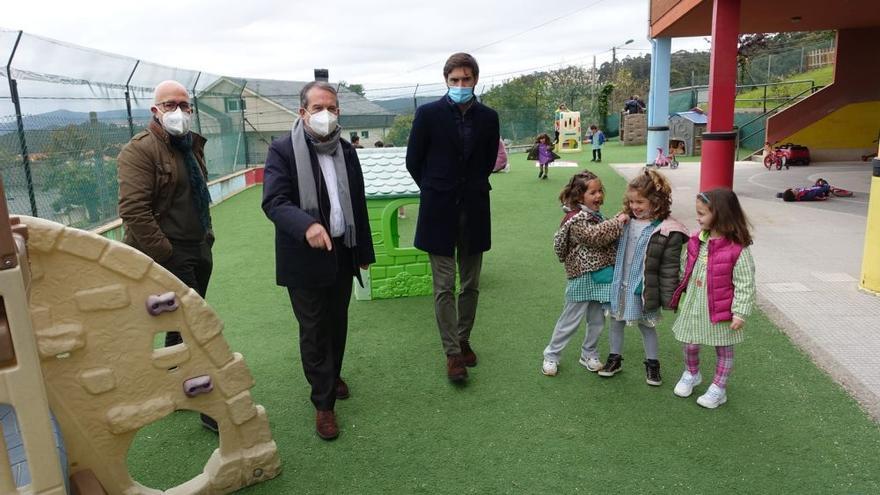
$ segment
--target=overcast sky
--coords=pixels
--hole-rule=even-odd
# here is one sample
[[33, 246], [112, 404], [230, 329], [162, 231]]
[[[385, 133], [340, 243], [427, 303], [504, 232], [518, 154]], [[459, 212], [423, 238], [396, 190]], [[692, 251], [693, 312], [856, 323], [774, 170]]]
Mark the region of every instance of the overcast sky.
[[[450, 53], [463, 50], [474, 54], [481, 66], [481, 84], [492, 85], [517, 74], [574, 64], [591, 64], [594, 53], [600, 64], [611, 59], [611, 47], [635, 40], [618, 52], [618, 58], [650, 52], [647, 37], [648, 0], [585, 0], [562, 2], [504, 0], [421, 2], [412, 0], [340, 1], [188, 0], [176, 2], [152, 2], [92, 0], [69, 1], [9, 0], [3, 4], [0, 27], [171, 66], [248, 78], [311, 80], [314, 67], [329, 68], [331, 80], [365, 84], [375, 98], [408, 91], [376, 89], [442, 82], [442, 64]], [[673, 49], [708, 49], [704, 39], [682, 39], [673, 41]]]

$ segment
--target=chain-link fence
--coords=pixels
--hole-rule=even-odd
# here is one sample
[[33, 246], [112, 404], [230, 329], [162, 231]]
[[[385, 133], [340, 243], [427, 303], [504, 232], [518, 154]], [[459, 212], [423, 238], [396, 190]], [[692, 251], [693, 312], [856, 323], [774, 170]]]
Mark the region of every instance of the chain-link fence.
[[[287, 132], [295, 119], [302, 82], [242, 79], [158, 65], [14, 31], [0, 30], [0, 167], [12, 213], [34, 215], [89, 229], [117, 217], [116, 157], [127, 141], [149, 123], [154, 85], [166, 79], [178, 80], [190, 90], [195, 108], [194, 129], [208, 139], [206, 157], [211, 180], [264, 161], [269, 142]], [[482, 74], [475, 93], [499, 112], [502, 137], [516, 144], [532, 143], [537, 133], [553, 133], [555, 109], [564, 102], [569, 110], [581, 112], [581, 128], [585, 134], [590, 124], [598, 124], [609, 137], [617, 136], [623, 100], [636, 93], [648, 101], [646, 71], [651, 59], [642, 56], [599, 66], [571, 65], [529, 73]], [[740, 66], [737, 111], [744, 146], [760, 146], [766, 116], [811, 93], [830, 81], [782, 82], [787, 77], [833, 60], [833, 41], [777, 47], [752, 56]], [[415, 107], [442, 96], [447, 89], [439, 73], [436, 81], [420, 84], [365, 88], [357, 84], [339, 83], [340, 123], [347, 139], [357, 135], [366, 148], [391, 140], [395, 146], [404, 146]], [[708, 53], [672, 54], [675, 81], [691, 85], [670, 92], [670, 113], [705, 107], [708, 100]]]
[[0, 30], [0, 151], [0, 165], [11, 213], [32, 215], [83, 228], [91, 228], [117, 218], [116, 158], [123, 146], [150, 122], [154, 86], [163, 80], [174, 79], [190, 89], [195, 106], [194, 129], [207, 137], [206, 158], [210, 180], [246, 167], [247, 145], [244, 133], [241, 105], [244, 80], [153, 64], [122, 56], [101, 52], [15, 31]]

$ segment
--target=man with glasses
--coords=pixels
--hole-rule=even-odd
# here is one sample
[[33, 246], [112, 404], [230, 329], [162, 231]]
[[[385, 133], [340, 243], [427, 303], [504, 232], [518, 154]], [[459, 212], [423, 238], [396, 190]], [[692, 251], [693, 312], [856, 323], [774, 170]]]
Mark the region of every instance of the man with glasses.
[[287, 288], [293, 311], [298, 322], [301, 360], [305, 376], [311, 387], [311, 400], [316, 410], [316, 431], [320, 438], [332, 441], [339, 433], [334, 409], [336, 400], [349, 397], [349, 387], [340, 376], [347, 337], [348, 312], [353, 276], [361, 283], [359, 268], [366, 269], [375, 259], [367, 213], [363, 176], [357, 153], [350, 143], [340, 138], [343, 129], [336, 123], [340, 112], [336, 88], [324, 82], [315, 81], [305, 85], [300, 93], [299, 116], [290, 133], [273, 141], [269, 149], [265, 166], [262, 208], [275, 227], [276, 265], [276, 283]]
[[[211, 248], [214, 242], [209, 207], [210, 200], [204, 154], [205, 138], [191, 131], [192, 111], [189, 93], [183, 85], [175, 81], [164, 81], [155, 87], [151, 121], [146, 129], [135, 135], [123, 149], [118, 157], [119, 213], [125, 231], [124, 242], [148, 255], [204, 298], [213, 267]], [[165, 347], [183, 343], [180, 332], [166, 332]], [[217, 432], [217, 424], [210, 417], [202, 415], [202, 423], [207, 428]]]

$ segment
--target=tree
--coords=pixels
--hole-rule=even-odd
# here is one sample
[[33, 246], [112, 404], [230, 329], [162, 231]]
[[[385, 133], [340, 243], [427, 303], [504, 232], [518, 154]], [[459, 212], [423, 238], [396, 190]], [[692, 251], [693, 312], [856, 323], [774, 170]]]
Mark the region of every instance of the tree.
[[705, 51], [694, 51], [690, 52], [681, 50], [671, 54], [670, 88], [679, 88], [705, 84], [709, 81], [708, 80], [710, 61], [710, 53]]
[[615, 89], [613, 84], [605, 84], [601, 89], [598, 96], [597, 109], [597, 118], [602, 124], [602, 128], [606, 127], [605, 123], [607, 118], [609, 103], [609, 97]]
[[119, 151], [119, 144], [103, 144], [104, 135], [112, 134], [111, 126], [95, 122], [77, 125], [70, 125], [52, 131], [50, 144], [47, 149], [49, 170], [43, 188], [50, 191], [57, 191], [58, 196], [51, 205], [55, 211], [63, 211], [75, 205], [84, 206], [88, 213], [90, 222], [94, 223], [115, 215], [118, 191], [116, 176], [116, 156]]
[[616, 76], [616, 80], [613, 84], [614, 88], [609, 98], [612, 103], [610, 106], [613, 111], [617, 111], [622, 109], [622, 104], [633, 95], [638, 95], [641, 97], [647, 96], [648, 86], [647, 88], [648, 80], [636, 80], [632, 75], [628, 69], [618, 69]]
[[410, 114], [405, 115], [397, 115], [390, 130], [386, 135], [386, 141], [392, 143], [396, 146], [406, 146], [412, 126], [414, 115]]
[[739, 83], [743, 84], [747, 73], [751, 79], [749, 68], [749, 63], [751, 58], [757, 54], [766, 50], [767, 46], [767, 35], [762, 33], [741, 35], [739, 37], [737, 56], [737, 64], [739, 68]]
[[[517, 142], [531, 142], [539, 132], [548, 132], [542, 126], [542, 121], [552, 121], [552, 113], [558, 101], [551, 102], [544, 93], [545, 88], [542, 80], [544, 73], [536, 73], [514, 78], [501, 85], [493, 87], [483, 95], [482, 101], [499, 113], [501, 128], [501, 136]], [[548, 108], [553, 105], [552, 109]]]
[[362, 84], [350, 84], [343, 80], [339, 82], [339, 87], [345, 88], [352, 92], [361, 96], [365, 96], [365, 90]]

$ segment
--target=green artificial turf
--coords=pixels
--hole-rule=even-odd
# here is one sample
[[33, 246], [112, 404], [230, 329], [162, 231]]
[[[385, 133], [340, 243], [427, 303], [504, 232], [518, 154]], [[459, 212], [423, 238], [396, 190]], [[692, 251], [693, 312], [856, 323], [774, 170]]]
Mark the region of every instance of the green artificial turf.
[[[577, 364], [583, 329], [564, 352], [558, 377], [544, 377], [540, 372], [542, 355], [562, 306], [565, 275], [552, 250], [552, 236], [562, 215], [556, 201], [560, 189], [576, 169], [550, 169], [550, 179], [542, 182], [523, 154], [512, 155], [512, 172], [492, 175], [493, 249], [484, 256], [479, 312], [471, 341], [481, 360], [465, 386], [452, 386], [445, 377], [445, 364], [430, 297], [351, 302], [348, 346], [343, 373], [351, 387], [351, 398], [336, 404], [342, 435], [334, 442], [321, 441], [314, 433], [314, 412], [300, 365], [296, 327], [285, 290], [274, 285], [273, 229], [260, 210], [260, 188], [250, 189], [213, 209], [217, 237], [214, 273], [207, 299], [226, 323], [225, 335], [234, 351], [243, 353], [255, 379], [254, 400], [266, 407], [284, 468], [279, 478], [243, 490], [243, 494], [315, 494], [608, 493], [880, 493], [880, 431], [845, 391], [820, 370], [759, 312], [747, 322], [747, 340], [736, 348], [736, 368], [729, 381], [728, 403], [715, 410], [702, 409], [694, 401], [710, 382], [715, 360], [712, 348], [703, 352], [705, 381], [688, 400], [675, 397], [671, 391], [684, 366], [679, 345], [668, 331], [675, 315], [667, 314], [660, 328], [662, 387], [645, 385], [640, 332], [627, 332], [623, 372], [610, 379], [591, 374]], [[133, 477], [145, 485], [164, 490], [198, 474], [218, 440], [198, 426], [195, 413], [181, 412], [139, 433], [128, 459]], [[603, 178], [607, 191], [606, 214], [619, 208], [625, 182], [606, 165], [588, 165]], [[617, 161], [615, 146], [606, 147], [606, 161]], [[605, 333], [599, 343], [603, 358], [609, 348]], [[563, 157], [588, 162], [587, 152]]]

